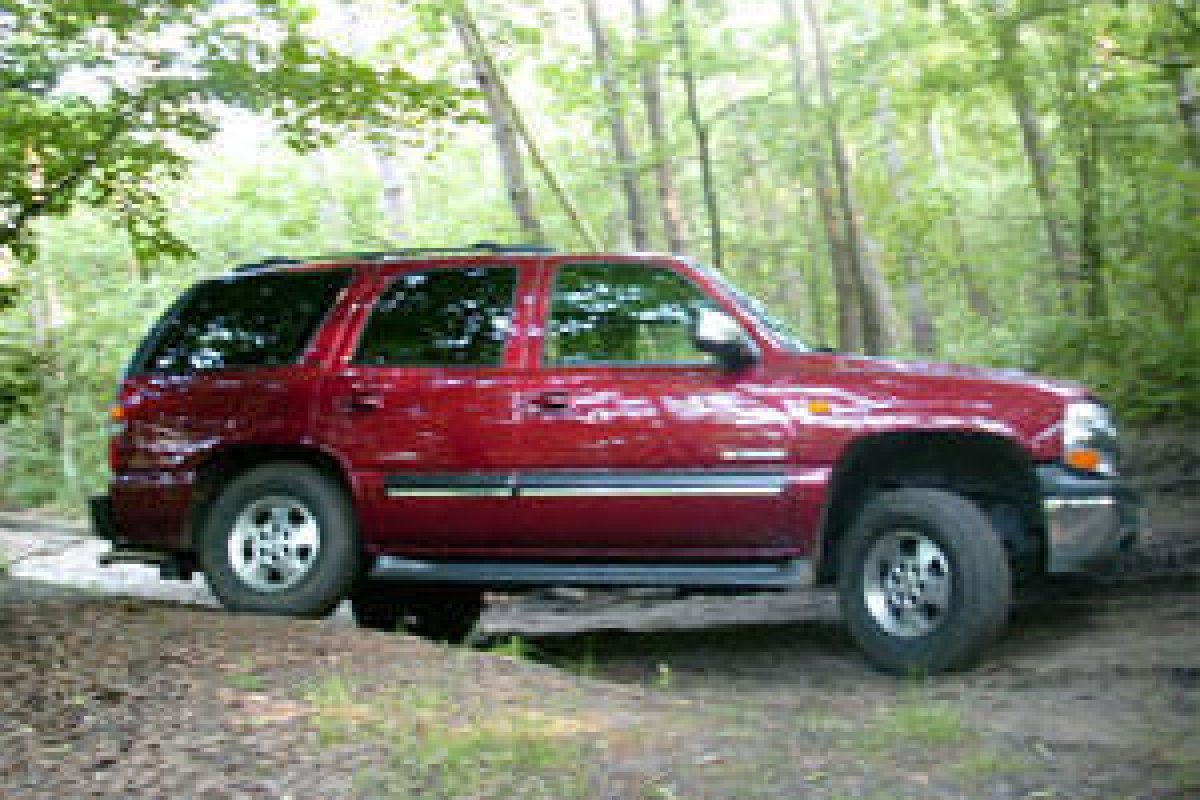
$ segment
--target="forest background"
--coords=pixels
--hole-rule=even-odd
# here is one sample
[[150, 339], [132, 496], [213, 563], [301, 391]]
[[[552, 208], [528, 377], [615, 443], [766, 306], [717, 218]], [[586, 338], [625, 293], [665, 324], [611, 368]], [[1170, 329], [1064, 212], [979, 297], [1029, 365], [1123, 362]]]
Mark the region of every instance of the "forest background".
[[408, 3], [328, 0], [0, 0], [0, 504], [77, 507], [104, 482], [106, 415], [121, 368], [147, 327], [184, 285], [259, 258], [492, 242], [544, 243], [565, 250], [652, 250], [684, 253], [718, 268], [804, 332], [809, 344], [872, 354], [1017, 367], [1084, 380], [1132, 426], [1195, 429], [1200, 406], [1200, 5], [1193, 0], [483, 0]]

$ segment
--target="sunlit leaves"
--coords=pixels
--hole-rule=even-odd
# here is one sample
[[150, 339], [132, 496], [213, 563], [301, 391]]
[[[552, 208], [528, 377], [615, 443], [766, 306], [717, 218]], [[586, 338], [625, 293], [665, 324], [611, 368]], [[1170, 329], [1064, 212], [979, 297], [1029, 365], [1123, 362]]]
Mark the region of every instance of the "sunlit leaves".
[[27, 257], [33, 250], [30, 224], [41, 217], [63, 215], [78, 203], [119, 208], [137, 251], [147, 258], [184, 252], [168, 231], [168, 220], [154, 187], [162, 180], [181, 176], [186, 165], [179, 153], [179, 141], [208, 139], [217, 130], [217, 111], [221, 104], [249, 108], [274, 118], [292, 146], [301, 149], [330, 144], [341, 131], [353, 129], [379, 139], [412, 133], [443, 121], [473, 118], [458, 88], [444, 79], [423, 79], [393, 63], [365, 60], [338, 51], [307, 30], [313, 13], [302, 4], [259, 0], [215, 5], [205, 0], [163, 0], [147, 3], [130, 0], [5, 0], [0, 6], [0, 194], [0, 245]]

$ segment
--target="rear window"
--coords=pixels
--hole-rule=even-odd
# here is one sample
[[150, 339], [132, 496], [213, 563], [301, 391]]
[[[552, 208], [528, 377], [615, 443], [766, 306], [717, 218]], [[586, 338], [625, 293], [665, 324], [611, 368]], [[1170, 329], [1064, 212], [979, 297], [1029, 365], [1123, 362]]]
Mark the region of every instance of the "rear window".
[[295, 362], [341, 289], [350, 281], [350, 269], [298, 272], [280, 272], [230, 276], [193, 286], [150, 336], [151, 340], [131, 365], [130, 373], [186, 374], [197, 371], [281, 365]]

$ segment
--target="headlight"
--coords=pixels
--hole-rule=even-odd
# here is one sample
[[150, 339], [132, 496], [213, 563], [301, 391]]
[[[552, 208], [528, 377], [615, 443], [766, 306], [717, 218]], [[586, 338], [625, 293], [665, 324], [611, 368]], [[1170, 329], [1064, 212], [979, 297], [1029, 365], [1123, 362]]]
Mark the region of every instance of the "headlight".
[[1063, 425], [1064, 460], [1069, 466], [1085, 471], [1108, 475], [1116, 475], [1117, 433], [1110, 411], [1099, 404], [1086, 402], [1068, 404]]

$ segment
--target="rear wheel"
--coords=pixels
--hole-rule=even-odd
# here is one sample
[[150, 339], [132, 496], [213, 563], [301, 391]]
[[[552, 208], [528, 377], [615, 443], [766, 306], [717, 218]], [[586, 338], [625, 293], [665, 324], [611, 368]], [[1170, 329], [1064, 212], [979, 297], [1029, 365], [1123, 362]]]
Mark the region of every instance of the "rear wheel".
[[299, 464], [272, 464], [250, 470], [226, 485], [205, 517], [199, 532], [198, 558], [212, 590], [226, 609], [304, 617], [319, 617], [329, 614], [348, 590], [358, 570], [359, 555], [352, 513], [342, 488], [314, 468]]
[[466, 639], [474, 628], [484, 609], [483, 593], [475, 589], [454, 587], [416, 587], [400, 583], [362, 579], [350, 593], [351, 611], [356, 621], [361, 627], [389, 632], [400, 631], [436, 641], [458, 643]]
[[1011, 602], [1012, 583], [1007, 554], [1002, 540], [980, 509], [964, 497], [941, 490], [905, 489], [880, 494], [866, 506], [844, 543], [839, 601], [851, 632], [871, 661], [884, 670], [895, 673], [934, 673], [968, 666], [1003, 627]]

